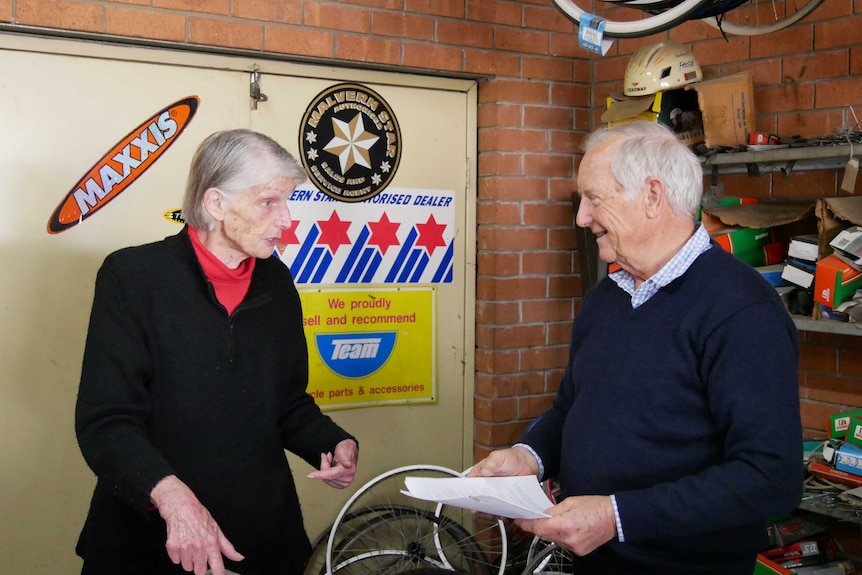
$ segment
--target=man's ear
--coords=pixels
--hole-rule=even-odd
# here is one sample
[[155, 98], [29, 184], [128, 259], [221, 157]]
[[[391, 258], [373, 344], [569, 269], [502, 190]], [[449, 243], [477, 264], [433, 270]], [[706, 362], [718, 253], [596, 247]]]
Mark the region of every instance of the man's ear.
[[656, 177], [649, 177], [645, 183], [644, 200], [647, 217], [652, 219], [657, 218], [666, 207], [667, 198], [666, 197], [666, 188], [663, 180]]
[[226, 205], [223, 196], [217, 188], [209, 188], [204, 192], [203, 199], [203, 203], [205, 208], [212, 218], [217, 221], [223, 221], [225, 217]]

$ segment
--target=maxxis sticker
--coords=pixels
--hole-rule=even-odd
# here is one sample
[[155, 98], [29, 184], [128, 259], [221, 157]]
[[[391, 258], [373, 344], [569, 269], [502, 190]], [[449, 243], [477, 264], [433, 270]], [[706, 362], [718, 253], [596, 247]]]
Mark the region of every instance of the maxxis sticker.
[[156, 161], [177, 139], [196, 113], [200, 100], [197, 96], [189, 96], [170, 105], [156, 113], [130, 132], [102, 156], [65, 196], [49, 219], [47, 227], [48, 234], [58, 234], [79, 224], [97, 212], [126, 189]]
[[302, 121], [299, 138], [302, 162], [312, 183], [328, 196], [343, 202], [360, 202], [379, 194], [392, 182], [401, 158], [401, 133], [395, 114], [389, 105], [379, 94], [364, 86], [352, 83], [342, 83], [330, 87], [318, 94], [307, 108]]

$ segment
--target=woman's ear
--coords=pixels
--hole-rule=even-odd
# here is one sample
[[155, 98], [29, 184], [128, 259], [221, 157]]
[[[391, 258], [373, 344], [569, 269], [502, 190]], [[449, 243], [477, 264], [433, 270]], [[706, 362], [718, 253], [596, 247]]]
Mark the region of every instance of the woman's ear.
[[204, 192], [203, 199], [203, 205], [212, 218], [217, 221], [223, 221], [225, 217], [226, 207], [224, 198], [221, 192], [215, 188], [209, 188]]

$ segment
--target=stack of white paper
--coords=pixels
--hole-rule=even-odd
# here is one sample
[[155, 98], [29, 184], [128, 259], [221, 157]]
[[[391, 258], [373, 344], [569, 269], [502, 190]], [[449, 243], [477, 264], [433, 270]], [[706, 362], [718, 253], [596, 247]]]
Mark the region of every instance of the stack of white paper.
[[550, 517], [544, 511], [554, 505], [544, 492], [535, 476], [499, 477], [474, 477], [430, 478], [407, 476], [405, 480], [406, 490], [401, 490], [404, 494], [418, 499], [427, 500], [507, 518], [535, 519]]

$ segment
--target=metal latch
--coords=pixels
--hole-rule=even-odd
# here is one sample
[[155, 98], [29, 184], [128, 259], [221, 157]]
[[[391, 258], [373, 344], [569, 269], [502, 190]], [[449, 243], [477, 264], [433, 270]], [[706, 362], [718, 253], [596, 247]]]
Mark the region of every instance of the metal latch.
[[256, 65], [250, 75], [250, 102], [252, 110], [257, 110], [258, 102], [264, 102], [268, 101], [268, 97], [261, 92], [260, 77], [259, 69]]

